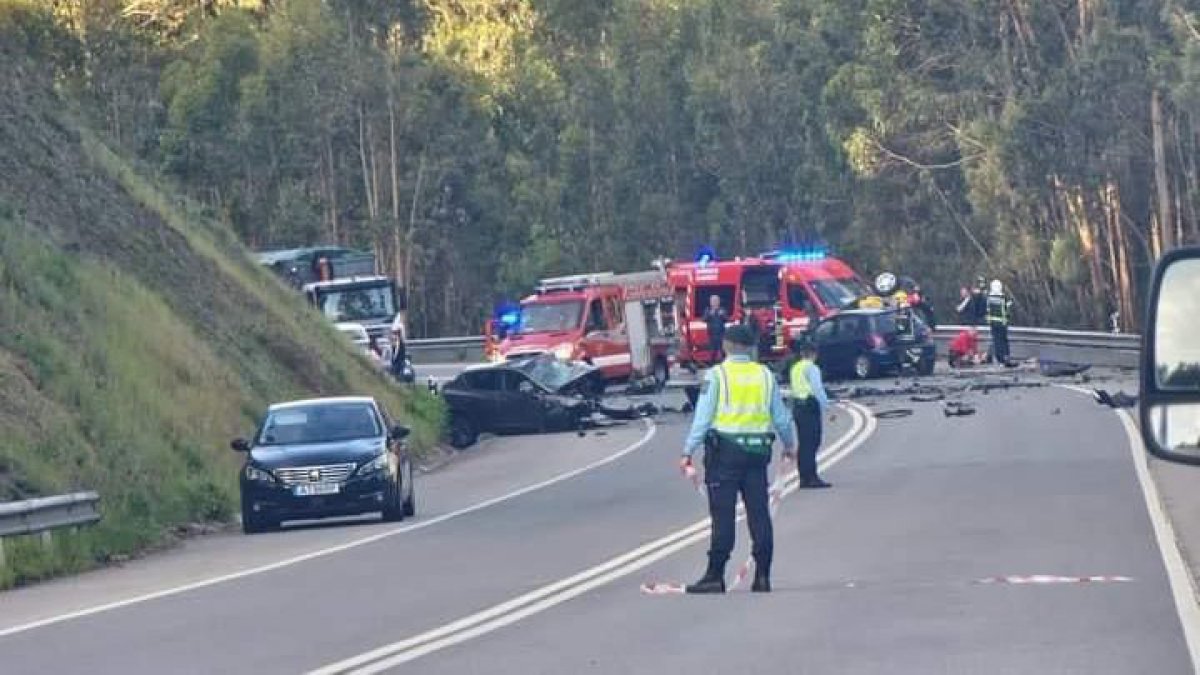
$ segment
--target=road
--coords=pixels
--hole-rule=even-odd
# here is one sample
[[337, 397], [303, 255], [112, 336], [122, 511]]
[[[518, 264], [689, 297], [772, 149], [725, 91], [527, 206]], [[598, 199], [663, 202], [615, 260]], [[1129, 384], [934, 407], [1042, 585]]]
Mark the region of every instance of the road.
[[[593, 434], [495, 440], [420, 482], [420, 517], [402, 524], [306, 528], [258, 537], [221, 536], [189, 544], [182, 552], [0, 596], [0, 670], [9, 673], [288, 673], [317, 672], [508, 673], [742, 672], [747, 673], [1192, 673], [1189, 648], [1124, 425], [1116, 415], [1072, 391], [1048, 388], [977, 395], [978, 415], [945, 419], [937, 404], [875, 402], [878, 409], [901, 404], [915, 411], [909, 418], [874, 420], [862, 405], [843, 409], [830, 435], [826, 474], [834, 490], [788, 494], [777, 516], [776, 592], [766, 597], [739, 589], [724, 597], [650, 596], [638, 590], [642, 581], [690, 581], [702, 571], [705, 536], [703, 501], [673, 469], [687, 420], [679, 415]], [[1033, 575], [1110, 578], [1086, 583], [984, 582]], [[731, 569], [746, 557], [740, 546]]]

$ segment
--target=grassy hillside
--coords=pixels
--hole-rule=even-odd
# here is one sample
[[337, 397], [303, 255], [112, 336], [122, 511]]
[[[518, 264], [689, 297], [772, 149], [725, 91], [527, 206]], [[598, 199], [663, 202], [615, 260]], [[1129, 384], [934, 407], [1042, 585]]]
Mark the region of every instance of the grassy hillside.
[[112, 151], [73, 115], [71, 102], [56, 92], [45, 63], [29, 53], [29, 31], [14, 33], [14, 18], [0, 17], [0, 168], [0, 501], [91, 488], [102, 494], [104, 519], [100, 526], [73, 537], [60, 537], [49, 551], [31, 540], [7, 546], [8, 565], [0, 567], [0, 587], [86, 566], [161, 544], [175, 526], [194, 521], [229, 520], [235, 510], [237, 457], [227, 446], [230, 437], [249, 432], [256, 417], [270, 401], [303, 396], [361, 393], [379, 396], [399, 418], [414, 427], [418, 448], [434, 444], [441, 415], [437, 402], [422, 394], [402, 392], [385, 381], [292, 292], [254, 264], [232, 235]]

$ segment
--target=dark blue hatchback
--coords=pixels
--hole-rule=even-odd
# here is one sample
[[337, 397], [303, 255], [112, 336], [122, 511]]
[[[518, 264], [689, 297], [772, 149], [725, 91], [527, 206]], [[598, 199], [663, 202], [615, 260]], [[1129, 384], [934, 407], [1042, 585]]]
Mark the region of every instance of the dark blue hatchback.
[[936, 358], [936, 350], [930, 329], [909, 309], [861, 309], [841, 312], [822, 321], [815, 329], [813, 334], [818, 353], [818, 363], [824, 373], [831, 378], [850, 378], [865, 379], [910, 368], [923, 375], [932, 374]]

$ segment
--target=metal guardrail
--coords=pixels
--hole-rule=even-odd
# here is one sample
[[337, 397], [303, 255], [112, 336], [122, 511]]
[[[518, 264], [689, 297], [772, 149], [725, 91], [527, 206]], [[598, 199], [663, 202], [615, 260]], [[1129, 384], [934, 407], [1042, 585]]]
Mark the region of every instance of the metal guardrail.
[[56, 529], [93, 524], [101, 519], [99, 508], [99, 496], [96, 492], [88, 491], [0, 504], [0, 537], [19, 535], [38, 534]]
[[[1141, 346], [1141, 336], [1134, 334], [1122, 334], [1013, 326], [1009, 330], [1009, 343], [1015, 359], [1039, 358], [1044, 360], [1090, 364], [1097, 366], [1127, 368], [1137, 368]], [[935, 340], [942, 346], [968, 326], [949, 325], [940, 327], [935, 332]], [[986, 326], [977, 326], [981, 345], [991, 345], [990, 329]]]
[[[1099, 366], [1135, 368], [1140, 350], [1140, 335], [1122, 334], [1013, 326], [1008, 330], [1014, 358], [1040, 358], [1048, 360], [1088, 363]], [[409, 350], [417, 364], [442, 363], [482, 360], [484, 341], [483, 336], [462, 336], [458, 337], [412, 340], [409, 344]], [[942, 346], [967, 326], [945, 325], [935, 330], [935, 339]], [[990, 332], [986, 326], [977, 326], [982, 345], [990, 345]]]

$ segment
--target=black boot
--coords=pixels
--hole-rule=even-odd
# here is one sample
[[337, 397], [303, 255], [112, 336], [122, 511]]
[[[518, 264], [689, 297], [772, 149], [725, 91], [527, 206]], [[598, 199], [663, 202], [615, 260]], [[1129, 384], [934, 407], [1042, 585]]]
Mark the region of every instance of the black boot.
[[770, 593], [772, 589], [769, 576], [769, 572], [765, 570], [756, 570], [755, 577], [751, 588], [752, 592], [759, 593]]
[[698, 581], [692, 584], [688, 585], [685, 589], [688, 594], [722, 594], [726, 592], [726, 588], [724, 580], [723, 565], [714, 565], [711, 561], [703, 577]]

